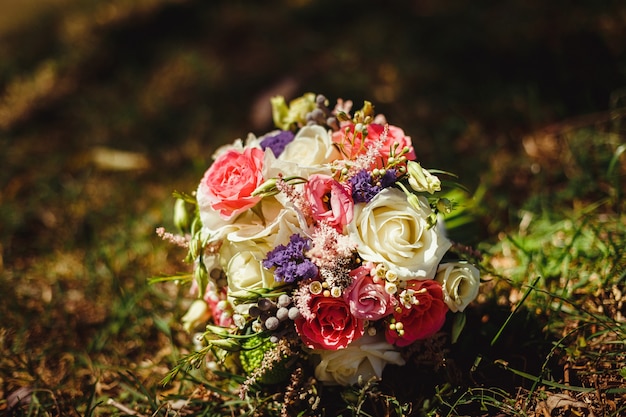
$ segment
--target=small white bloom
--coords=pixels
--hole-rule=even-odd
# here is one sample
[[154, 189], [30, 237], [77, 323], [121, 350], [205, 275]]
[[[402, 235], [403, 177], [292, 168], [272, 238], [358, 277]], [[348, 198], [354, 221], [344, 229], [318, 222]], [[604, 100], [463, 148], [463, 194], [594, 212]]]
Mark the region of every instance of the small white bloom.
[[190, 306], [188, 310], [181, 320], [183, 324], [184, 329], [189, 333], [197, 326], [207, 321], [210, 315], [207, 303], [201, 299], [196, 299]]
[[480, 273], [476, 267], [466, 262], [454, 262], [452, 263], [445, 263], [440, 265], [435, 279], [442, 285], [444, 296], [444, 300], [451, 311], [455, 312], [464, 310], [470, 302], [474, 300], [478, 294], [480, 282]]
[[385, 291], [389, 294], [394, 294], [396, 293], [398, 289], [396, 284], [391, 282], [386, 282], [385, 285]]
[[396, 272], [390, 270], [385, 273], [385, 279], [390, 282], [396, 282], [398, 278], [398, 276]]
[[409, 184], [414, 191], [421, 192], [428, 192], [432, 194], [437, 191], [441, 191], [441, 183], [438, 177], [435, 176], [425, 169], [417, 162], [413, 161], [409, 161], [407, 165], [407, 169], [409, 176]]
[[402, 291], [399, 296], [399, 300], [400, 302], [405, 308], [409, 309], [414, 305], [418, 304], [418, 301], [416, 296], [415, 295], [415, 291], [411, 289], [407, 289]]

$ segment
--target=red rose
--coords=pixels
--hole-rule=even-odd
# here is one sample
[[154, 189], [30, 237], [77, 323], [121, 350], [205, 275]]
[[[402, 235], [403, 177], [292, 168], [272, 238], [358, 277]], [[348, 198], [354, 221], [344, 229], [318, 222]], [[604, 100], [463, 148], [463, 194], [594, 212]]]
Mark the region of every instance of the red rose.
[[399, 347], [407, 346], [417, 340], [430, 337], [440, 330], [444, 323], [448, 308], [444, 301], [442, 286], [434, 280], [412, 280], [407, 282], [406, 289], [399, 294], [399, 304], [386, 330], [386, 341]]
[[198, 188], [197, 197], [200, 207], [209, 206], [220, 214], [223, 219], [229, 220], [257, 204], [262, 198], [251, 196], [252, 192], [264, 181], [262, 174], [264, 152], [257, 148], [246, 148], [241, 152], [235, 149], [229, 149], [220, 155], [206, 172]]
[[335, 350], [347, 347], [352, 341], [361, 337], [364, 332], [364, 321], [356, 318], [351, 314], [349, 306], [342, 297], [325, 296], [321, 294], [319, 295], [312, 295], [309, 304], [310, 315], [304, 316], [295, 321], [296, 329], [301, 338], [306, 345], [313, 349], [320, 349]]

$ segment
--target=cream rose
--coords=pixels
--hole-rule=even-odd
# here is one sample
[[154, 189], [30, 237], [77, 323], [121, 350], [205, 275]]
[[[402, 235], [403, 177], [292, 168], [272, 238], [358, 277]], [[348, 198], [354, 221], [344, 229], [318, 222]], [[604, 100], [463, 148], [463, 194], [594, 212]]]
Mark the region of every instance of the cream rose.
[[[199, 211], [202, 224], [202, 237], [210, 242], [214, 242], [228, 238], [232, 240], [248, 239], [263, 235], [268, 236], [272, 234], [272, 230], [276, 223], [280, 223], [283, 219], [281, 216], [285, 207], [274, 197], [265, 197], [258, 206], [259, 211], [255, 211], [249, 210], [241, 214], [235, 219], [231, 221], [224, 221], [217, 212], [208, 207], [202, 208]], [[306, 222], [303, 220], [297, 220], [301, 223]], [[267, 228], [265, 224], [271, 224]], [[262, 217], [258, 216], [260, 211]]]
[[267, 252], [254, 241], [245, 241], [234, 244], [228, 244], [223, 246], [220, 253], [222, 261], [222, 267], [228, 278], [228, 287], [229, 293], [244, 290], [255, 290], [263, 288], [271, 288], [276, 285], [273, 274], [262, 266], [261, 263]]
[[315, 377], [322, 382], [329, 384], [338, 384], [344, 386], [355, 384], [361, 379], [366, 381], [374, 377], [380, 379], [386, 364], [404, 365], [405, 361], [394, 347], [379, 336], [362, 336], [343, 349], [335, 350], [314, 350], [313, 352], [320, 355], [321, 360], [315, 369]]
[[398, 275], [399, 279], [403, 280], [432, 278], [441, 259], [452, 244], [445, 236], [442, 227], [429, 227], [428, 219], [432, 212], [426, 200], [421, 196], [418, 207], [408, 203], [406, 196], [402, 191], [394, 188], [386, 188], [367, 203], [355, 204], [353, 220], [348, 226], [350, 238], [357, 244], [357, 251], [364, 260], [384, 264]]
[[301, 176], [307, 178], [313, 174], [323, 174], [330, 175], [330, 168], [329, 163], [341, 157], [340, 153], [333, 143], [328, 131], [324, 128], [320, 126], [315, 125], [313, 126], [306, 126], [300, 129], [292, 141], [286, 145], [283, 151], [277, 159], [271, 160], [266, 159], [266, 166], [264, 174], [266, 178], [275, 178], [279, 172], [286, 177], [293, 176]]
[[453, 263], [445, 263], [440, 265], [435, 278], [442, 286], [444, 294], [444, 300], [451, 311], [455, 312], [464, 310], [470, 302], [474, 300], [478, 294], [480, 282], [480, 273], [476, 267], [466, 262], [455, 262]]
[[[243, 242], [249, 241], [253, 241], [253, 244], [264, 248], [264, 252], [271, 250], [277, 246], [287, 244], [292, 234], [305, 234], [308, 229], [306, 221], [301, 214], [291, 207], [283, 207], [276, 200], [268, 199], [268, 204], [264, 204], [263, 211], [266, 224], [262, 223], [257, 217], [255, 221], [243, 222], [232, 226], [230, 230], [226, 235], [224, 245], [232, 244], [236, 245]], [[233, 226], [241, 226], [237, 228]]]
[[[240, 224], [238, 229], [232, 224], [230, 231], [224, 238], [219, 252], [221, 265], [228, 278], [228, 287], [229, 295], [242, 291], [253, 290], [264, 288], [271, 288], [277, 285], [273, 273], [261, 264], [269, 252], [278, 245], [287, 243], [291, 235], [302, 232], [303, 221], [293, 209], [283, 207], [267, 226], [255, 223]], [[279, 205], [274, 202], [274, 210]], [[273, 211], [268, 206], [268, 213]]]

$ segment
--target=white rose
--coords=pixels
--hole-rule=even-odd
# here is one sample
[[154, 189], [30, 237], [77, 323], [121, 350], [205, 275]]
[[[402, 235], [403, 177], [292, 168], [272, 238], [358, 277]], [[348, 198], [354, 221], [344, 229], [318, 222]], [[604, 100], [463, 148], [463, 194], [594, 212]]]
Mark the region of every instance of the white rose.
[[[228, 290], [229, 299], [234, 305], [234, 300], [229, 296], [234, 293], [275, 287], [276, 283], [273, 273], [262, 266], [262, 262], [267, 252], [268, 248], [262, 248], [253, 241], [246, 241], [235, 244], [223, 245], [220, 251], [223, 269], [227, 276]], [[237, 312], [242, 313], [246, 312], [236, 308]]]
[[282, 173], [285, 177], [294, 176], [298, 176], [307, 177], [315, 173], [330, 175], [330, 168], [329, 163], [341, 157], [340, 153], [333, 143], [328, 131], [324, 128], [316, 125], [302, 127], [293, 139], [285, 148], [278, 158], [267, 157], [268, 154], [273, 155], [271, 152], [266, 152], [265, 166], [263, 174], [265, 178], [276, 178], [278, 173]]
[[224, 272], [226, 275], [228, 288], [227, 297], [237, 314], [247, 314], [250, 304], [239, 304], [237, 301], [237, 296], [250, 296], [249, 291], [259, 290], [263, 288], [271, 288], [276, 285], [276, 281], [272, 272], [264, 268], [262, 263], [269, 248], [263, 245], [262, 246], [251, 240], [235, 243], [225, 243], [220, 249], [220, 258]]
[[464, 310], [470, 302], [474, 300], [478, 294], [480, 281], [480, 273], [476, 267], [466, 262], [455, 262], [453, 263], [445, 263], [440, 265], [435, 278], [442, 286], [444, 294], [444, 300], [451, 311], [455, 312]]
[[207, 239], [212, 242], [224, 239], [226, 236], [245, 230], [248, 235], [253, 235], [262, 231], [265, 229], [264, 224], [273, 222], [283, 210], [282, 204], [274, 197], [266, 197], [257, 206], [264, 217], [259, 217], [258, 212], [251, 210], [246, 211], [230, 221], [225, 221], [219, 214], [208, 205], [204, 205], [199, 202], [199, 213], [202, 224], [202, 230], [203, 238]]
[[279, 245], [288, 243], [292, 234], [304, 234], [303, 230], [309, 229], [305, 220], [301, 214], [291, 207], [282, 207], [273, 199], [272, 207], [266, 206], [266, 200], [263, 200], [266, 225], [258, 221], [245, 224], [241, 223], [239, 228], [231, 228], [227, 234], [225, 240], [235, 244], [239, 242], [253, 241], [260, 246], [267, 248], [267, 252]]
[[442, 227], [435, 226], [429, 227], [428, 219], [432, 212], [425, 197], [418, 198], [419, 206], [415, 207], [408, 203], [406, 196], [402, 191], [394, 188], [387, 188], [380, 192], [368, 203], [356, 204], [354, 208], [354, 219], [347, 227], [351, 238], [357, 245], [357, 251], [363, 260], [386, 264], [388, 269], [396, 272], [400, 280], [432, 278], [441, 259], [451, 246], [451, 242], [446, 237]]
[[380, 337], [366, 335], [354, 341], [344, 349], [334, 350], [316, 350], [312, 352], [320, 355], [322, 361], [315, 367], [315, 377], [325, 383], [346, 386], [357, 383], [360, 376], [364, 382], [374, 377], [381, 379], [383, 370], [387, 363], [403, 366], [405, 362], [400, 353], [390, 344]]

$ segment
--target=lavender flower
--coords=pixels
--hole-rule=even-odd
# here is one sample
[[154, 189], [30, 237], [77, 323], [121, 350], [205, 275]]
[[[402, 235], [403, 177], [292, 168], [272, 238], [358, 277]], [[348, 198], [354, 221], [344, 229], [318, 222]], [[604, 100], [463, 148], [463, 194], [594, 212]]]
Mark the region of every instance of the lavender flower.
[[290, 242], [286, 245], [279, 245], [274, 249], [268, 253], [266, 258], [263, 262], [263, 266], [268, 269], [275, 267], [274, 273], [276, 281], [283, 281], [287, 283], [292, 283], [300, 280], [311, 279], [317, 276], [318, 272], [317, 266], [303, 254], [310, 248], [310, 244], [309, 240], [294, 233], [290, 238]]
[[295, 136], [293, 132], [289, 131], [281, 131], [276, 134], [269, 136], [265, 137], [260, 143], [261, 148], [265, 151], [269, 147], [277, 158], [284, 150], [287, 145], [293, 140]]

